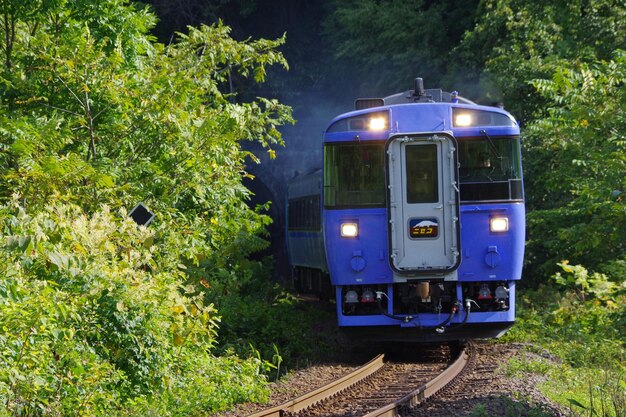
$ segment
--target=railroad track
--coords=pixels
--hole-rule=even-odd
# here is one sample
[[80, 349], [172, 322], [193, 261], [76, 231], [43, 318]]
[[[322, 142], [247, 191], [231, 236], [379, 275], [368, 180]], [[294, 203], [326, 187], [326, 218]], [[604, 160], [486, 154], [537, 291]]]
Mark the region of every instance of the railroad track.
[[386, 362], [384, 355], [380, 355], [348, 375], [281, 405], [247, 416], [251, 417], [334, 416], [395, 417], [400, 416], [400, 410], [405, 407], [415, 407], [445, 387], [461, 373], [467, 364], [469, 356], [464, 348], [450, 366], [443, 363], [408, 363]]

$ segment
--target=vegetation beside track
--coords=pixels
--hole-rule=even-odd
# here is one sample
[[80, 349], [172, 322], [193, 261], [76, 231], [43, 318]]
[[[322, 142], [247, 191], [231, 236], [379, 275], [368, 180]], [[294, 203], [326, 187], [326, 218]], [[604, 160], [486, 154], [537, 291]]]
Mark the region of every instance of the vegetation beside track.
[[538, 387], [546, 396], [570, 411], [575, 416], [623, 416], [626, 412], [626, 335], [623, 330], [626, 324], [626, 297], [623, 286], [616, 285], [600, 274], [590, 274], [582, 267], [563, 264], [564, 273], [554, 276], [553, 282], [538, 289], [522, 291], [518, 306], [518, 322], [503, 339], [501, 343], [523, 342], [528, 353], [528, 360], [514, 360], [507, 365], [506, 373], [515, 376], [523, 372], [543, 376], [544, 382]]

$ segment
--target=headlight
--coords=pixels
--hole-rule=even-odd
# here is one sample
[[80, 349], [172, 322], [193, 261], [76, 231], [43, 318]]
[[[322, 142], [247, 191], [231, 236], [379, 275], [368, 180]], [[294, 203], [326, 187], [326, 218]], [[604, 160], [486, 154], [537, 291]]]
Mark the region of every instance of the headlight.
[[508, 114], [496, 111], [479, 110], [459, 107], [459, 108], [452, 108], [453, 127], [501, 126], [512, 127], [517, 125], [516, 121]]
[[369, 120], [369, 129], [372, 130], [384, 130], [386, 127], [386, 119], [383, 117], [374, 117]]
[[509, 225], [508, 218], [506, 217], [492, 217], [490, 220], [490, 231], [493, 232], [505, 232], [509, 230]]
[[460, 114], [456, 114], [455, 121], [455, 126], [460, 127], [466, 127], [471, 125], [472, 123], [472, 118], [470, 114], [466, 113], [458, 113]]
[[346, 237], [353, 238], [358, 236], [358, 224], [354, 222], [349, 222], [351, 223], [342, 223], [341, 226], [341, 235], [342, 237]]

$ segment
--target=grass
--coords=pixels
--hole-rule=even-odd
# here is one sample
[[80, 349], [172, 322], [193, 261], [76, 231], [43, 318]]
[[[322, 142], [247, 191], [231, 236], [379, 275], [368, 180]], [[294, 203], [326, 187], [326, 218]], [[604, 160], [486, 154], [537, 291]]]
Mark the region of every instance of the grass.
[[[469, 416], [472, 417], [487, 417], [492, 416], [495, 411], [499, 415], [503, 415], [507, 417], [516, 417], [520, 416], [535, 417], [551, 417], [553, 413], [544, 406], [540, 404], [534, 404], [526, 398], [513, 398], [502, 396], [497, 398], [497, 411], [491, 409], [485, 404], [478, 404], [470, 411]], [[492, 403], [492, 409], [494, 406]]]
[[575, 368], [568, 364], [553, 362], [545, 358], [528, 356], [523, 359], [515, 358], [509, 362], [505, 371], [508, 376], [515, 377], [531, 374], [542, 376], [543, 381], [538, 386], [541, 392], [553, 401], [568, 409], [572, 416], [614, 416], [619, 417], [626, 416], [626, 380], [623, 373], [599, 368]]
[[576, 291], [559, 292], [557, 288], [543, 287], [538, 290], [526, 291], [518, 299], [518, 322], [504, 338], [503, 342], [521, 342], [526, 344], [522, 358], [514, 358], [509, 362], [505, 371], [509, 376], [537, 375], [542, 377], [538, 388], [548, 398], [569, 411], [571, 416], [626, 417], [626, 335], [624, 331], [626, 312], [626, 296], [618, 294], [602, 299], [581, 297]]

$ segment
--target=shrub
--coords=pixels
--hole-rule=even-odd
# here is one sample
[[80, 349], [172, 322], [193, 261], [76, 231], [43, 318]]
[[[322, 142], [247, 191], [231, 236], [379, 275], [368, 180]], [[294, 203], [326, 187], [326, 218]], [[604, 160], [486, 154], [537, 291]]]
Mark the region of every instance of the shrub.
[[5, 415], [24, 416], [47, 415], [105, 415], [122, 410], [140, 415], [142, 411], [159, 410], [157, 415], [181, 415], [193, 409], [196, 415], [207, 414], [244, 400], [260, 400], [266, 396], [260, 371], [264, 365], [259, 359], [243, 360], [228, 356], [216, 359], [211, 352], [219, 319], [212, 305], [204, 305], [201, 297], [180, 284], [183, 274], [180, 265], [168, 261], [177, 248], [168, 246], [167, 231], [162, 229], [149, 230], [128, 220], [123, 212], [116, 217], [106, 208], [87, 217], [76, 205], [52, 204], [33, 216], [14, 202], [1, 208], [0, 273], [4, 278], [0, 283], [0, 402], [5, 405]]

